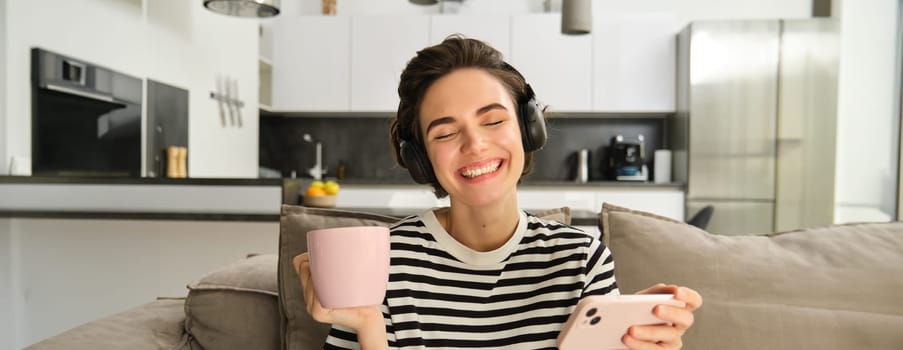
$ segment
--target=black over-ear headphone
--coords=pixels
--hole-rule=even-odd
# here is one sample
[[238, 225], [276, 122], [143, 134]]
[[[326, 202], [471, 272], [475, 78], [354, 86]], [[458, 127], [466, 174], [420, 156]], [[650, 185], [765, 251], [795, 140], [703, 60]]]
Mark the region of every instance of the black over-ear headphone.
[[[541, 149], [547, 140], [546, 126], [542, 108], [535, 98], [535, 94], [530, 85], [526, 83], [525, 90], [525, 95], [517, 101], [517, 110], [518, 120], [521, 131], [523, 148], [525, 152], [531, 152]], [[436, 181], [435, 175], [430, 161], [423, 148], [409, 135], [403, 137], [400, 128], [395, 133], [401, 160], [416, 183], [423, 184], [432, 183]], [[507, 63], [503, 63], [503, 68], [517, 74], [521, 79], [525, 79], [519, 72]], [[417, 129], [410, 132], [418, 132]]]

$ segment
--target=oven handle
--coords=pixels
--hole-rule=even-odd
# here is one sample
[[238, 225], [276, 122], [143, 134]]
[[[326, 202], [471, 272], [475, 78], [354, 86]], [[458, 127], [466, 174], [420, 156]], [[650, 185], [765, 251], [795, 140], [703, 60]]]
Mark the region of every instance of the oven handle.
[[112, 96], [83, 91], [62, 86], [48, 83], [45, 87], [46, 89], [61, 92], [79, 96], [102, 101], [109, 102], [114, 102], [114, 98]]

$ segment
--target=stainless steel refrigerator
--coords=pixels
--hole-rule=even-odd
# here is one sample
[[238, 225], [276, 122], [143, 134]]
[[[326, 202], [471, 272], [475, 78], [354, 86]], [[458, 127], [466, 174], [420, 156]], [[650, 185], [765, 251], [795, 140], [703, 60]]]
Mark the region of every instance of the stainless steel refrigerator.
[[714, 211], [707, 230], [719, 234], [761, 233], [828, 224], [833, 222], [835, 138], [837, 101], [837, 78], [839, 47], [838, 23], [831, 19], [803, 19], [797, 20], [706, 21], [690, 23], [678, 36], [677, 91], [677, 111], [672, 133], [675, 180], [687, 182], [686, 213], [690, 218], [705, 206], [713, 205]]

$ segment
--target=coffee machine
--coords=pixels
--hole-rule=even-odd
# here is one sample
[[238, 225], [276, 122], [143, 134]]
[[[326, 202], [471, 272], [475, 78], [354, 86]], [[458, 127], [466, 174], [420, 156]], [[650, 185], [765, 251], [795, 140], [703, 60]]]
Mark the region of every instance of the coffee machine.
[[620, 181], [648, 181], [648, 169], [645, 163], [645, 142], [644, 137], [641, 133], [635, 140], [627, 140], [624, 136], [619, 134], [611, 139], [608, 155], [610, 178]]

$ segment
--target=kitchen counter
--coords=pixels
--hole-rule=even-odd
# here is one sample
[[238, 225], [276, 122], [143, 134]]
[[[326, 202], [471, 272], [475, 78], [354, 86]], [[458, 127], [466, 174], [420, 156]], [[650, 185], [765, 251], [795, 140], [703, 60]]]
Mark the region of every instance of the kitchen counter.
[[282, 179], [230, 179], [106, 178], [0, 176], [0, 217], [39, 218], [133, 219], [139, 220], [278, 221], [283, 185]]
[[[89, 178], [14, 176], [0, 176], [0, 218], [42, 218], [144, 220], [237, 221], [278, 222], [281, 204], [297, 204], [296, 193], [306, 187], [311, 179], [238, 179], [218, 178], [180, 179], [158, 178]], [[339, 209], [373, 212], [400, 218], [419, 213], [428, 208], [448, 204], [434, 198], [428, 186], [411, 184], [388, 184], [374, 180], [346, 179], [339, 180], [344, 192], [340, 192]], [[589, 193], [593, 190], [612, 190], [630, 195], [663, 190], [681, 192], [685, 184], [662, 184], [627, 182], [591, 182], [583, 184], [568, 182], [538, 181], [525, 183], [520, 186], [526, 198], [535, 193], [554, 196], [557, 192], [572, 197], [572, 193]], [[597, 226], [597, 212], [587, 209], [600, 203], [594, 196], [587, 201], [589, 205], [575, 205], [566, 201], [533, 199], [523, 204], [528, 211], [547, 209], [535, 207], [536, 203], [555, 203], [551, 207], [570, 206], [573, 226]], [[400, 197], [383, 203], [375, 200], [388, 197]]]

